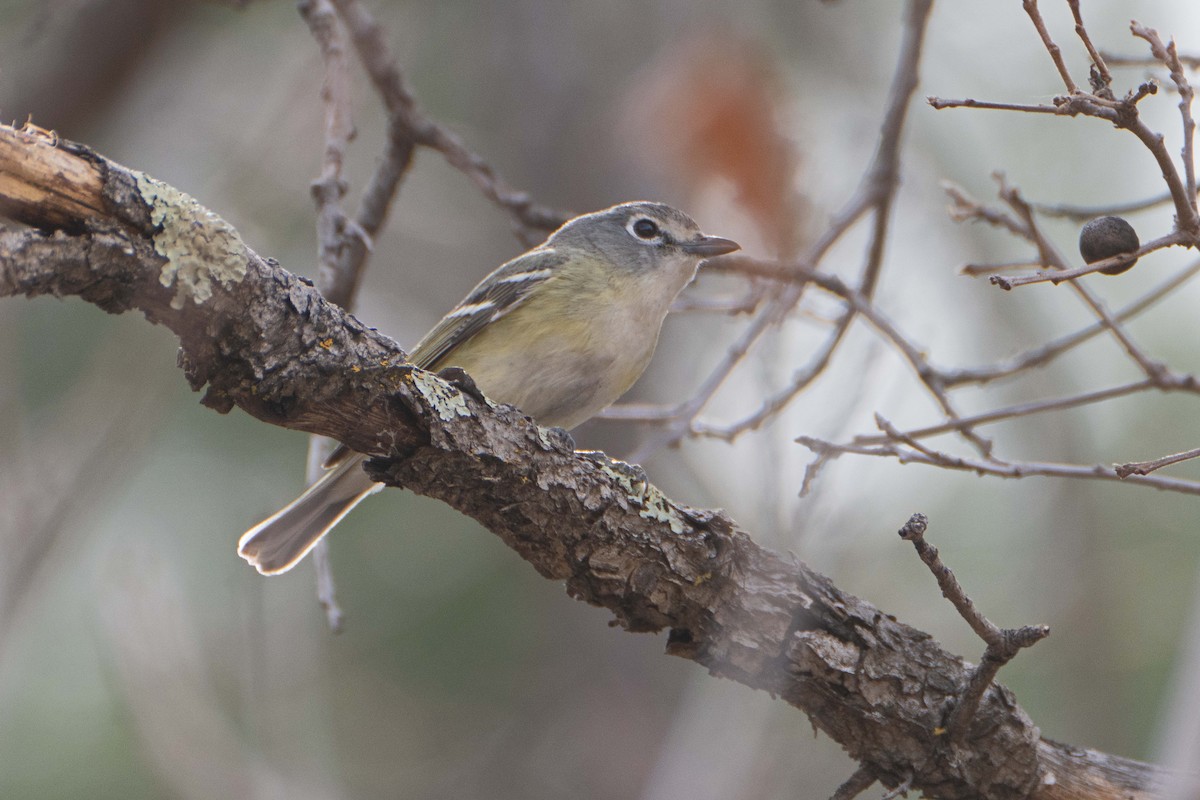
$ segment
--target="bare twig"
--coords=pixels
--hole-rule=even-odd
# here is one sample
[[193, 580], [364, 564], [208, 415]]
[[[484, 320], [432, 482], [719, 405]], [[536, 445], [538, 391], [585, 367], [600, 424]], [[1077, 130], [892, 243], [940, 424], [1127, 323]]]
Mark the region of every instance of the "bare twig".
[[1060, 48], [1053, 40], [1038, 9], [1037, 0], [1023, 0], [1023, 8], [1030, 17], [1044, 45], [1051, 57], [1059, 74], [1065, 85], [1068, 93], [1074, 94], [1079, 91], [1070, 74], [1063, 60]]
[[[341, 633], [344, 625], [344, 615], [337, 600], [337, 594], [329, 548], [328, 539], [324, 537], [311, 552], [317, 585], [317, 599], [325, 615], [328, 627], [334, 633]], [[306, 463], [306, 479], [310, 484], [316, 481], [325, 472], [324, 463], [332, 449], [333, 442], [325, 436], [310, 435]]]
[[331, 0], [345, 23], [364, 66], [389, 112], [392, 149], [388, 162], [381, 164], [364, 197], [364, 213], [359, 219], [365, 230], [372, 230], [370, 222], [386, 213], [386, 203], [375, 203], [374, 198], [386, 196], [388, 184], [399, 179], [410, 163], [413, 148], [418, 144], [440, 151], [448, 162], [469, 177], [486, 196], [509, 213], [517, 224], [527, 232], [553, 230], [568, 218], [568, 214], [536, 204], [528, 194], [513, 189], [481, 158], [468, 150], [458, 137], [422, 114], [406, 85], [380, 26], [358, 0]]
[[345, 308], [351, 307], [367, 252], [365, 247], [351, 249], [351, 241], [366, 233], [351, 223], [342, 209], [341, 202], [348, 188], [341, 174], [348, 146], [355, 133], [351, 116], [348, 62], [345, 33], [329, 0], [303, 0], [298, 7], [320, 49], [324, 64], [324, 75], [321, 96], [324, 112], [324, 143], [320, 175], [312, 184], [312, 195], [317, 208], [317, 227], [319, 254], [318, 287], [327, 298]]
[[[1161, 490], [1200, 496], [1200, 482], [1156, 476], [1131, 475], [1122, 479], [1111, 466], [1099, 464], [1090, 465], [1032, 461], [1006, 461], [993, 456], [986, 458], [970, 458], [924, 448], [923, 452], [899, 446], [895, 437], [880, 445], [837, 444], [808, 436], [801, 436], [794, 440], [818, 454], [819, 466], [810, 468], [814, 473], [828, 461], [841, 455], [852, 454], [894, 458], [903, 464], [916, 463], [952, 470], [1012, 479], [1035, 477], [1047, 477], [1124, 482]], [[811, 478], [806, 472], [805, 485], [811, 482]]]
[[1041, 265], [1025, 260], [1017, 262], [991, 263], [978, 264], [974, 263], [969, 263], [960, 268], [959, 274], [969, 277], [978, 277], [995, 273], [1012, 271], [1018, 269], [1036, 268]]
[[[1103, 57], [1109, 65], [1125, 67], [1152, 67], [1161, 66], [1161, 60], [1151, 57], [1116, 54], [1101, 50]], [[1200, 70], [1200, 55], [1190, 55], [1178, 54], [1181, 65], [1193, 70]]]
[[[945, 383], [949, 386], [965, 383], [982, 384], [1013, 375], [1028, 369], [1045, 365], [1057, 357], [1106, 330], [1102, 322], [1096, 322], [1084, 328], [992, 366], [946, 372], [944, 376]], [[1200, 272], [1199, 260], [1111, 316], [1118, 321], [1127, 321], [1169, 295]]]
[[[1039, 366], [1108, 328], [1103, 316], [1099, 323], [1016, 357], [1003, 364], [993, 367], [959, 371], [946, 376], [947, 384], [985, 382], [1017, 373], [1030, 366]], [[1022, 238], [1030, 238], [1026, 227], [1010, 214], [978, 203], [959, 187], [944, 181], [943, 187], [952, 200], [951, 215], [956, 220], [980, 220], [1004, 229]], [[1124, 321], [1139, 313], [1167, 295], [1200, 272], [1200, 263], [1195, 263], [1114, 315], [1109, 315], [1112, 320]]]
[[1124, 478], [1131, 475], [1146, 475], [1161, 468], [1200, 457], [1200, 448], [1165, 456], [1154, 460], [1142, 462], [1133, 462], [1119, 465], [1114, 468], [1118, 477]]
[[[351, 222], [342, 209], [341, 201], [347, 191], [342, 170], [349, 144], [355, 133], [351, 113], [346, 34], [329, 0], [303, 0], [298, 7], [321, 51], [325, 69], [321, 95], [324, 112], [324, 144], [321, 173], [312, 186], [312, 195], [317, 207], [317, 226], [319, 261], [317, 285], [324, 296], [347, 310], [352, 310], [369, 249], [368, 233], [359, 225]], [[327, 539], [322, 539], [313, 550], [313, 563], [316, 574], [318, 599], [330, 628], [335, 633], [342, 629], [343, 614], [338, 604]], [[329, 448], [324, 437], [310, 436], [305, 480], [311, 485], [324, 473], [323, 463]], [[391, 188], [393, 192], [399, 187], [396, 182]]]
[[355, 221], [363, 235], [361, 241], [353, 246], [352, 258], [364, 259], [371, 242], [382, 228], [399, 185], [411, 165], [417, 141], [413, 132], [414, 122], [410, 113], [414, 104], [387, 44], [382, 29], [366, 9], [356, 0], [329, 0], [336, 9], [362, 63], [388, 113], [388, 147], [365, 187]]
[[894, 800], [899, 797], [904, 796], [911, 790], [913, 778], [911, 772], [903, 781], [894, 788], [886, 792], [881, 796], [880, 800]]
[[[1121, 100], [1114, 99], [1109, 91], [1093, 94], [1081, 93], [1067, 71], [1059, 48], [1053, 41], [1038, 10], [1036, 0], [1024, 0], [1023, 4], [1068, 89], [1068, 95], [1055, 98], [1053, 106], [991, 103], [972, 100], [950, 100], [930, 96], [929, 103], [936, 109], [966, 107], [1073, 116], [1079, 114], [1100, 118], [1132, 133], [1141, 141], [1158, 163], [1169, 192], [1176, 208], [1177, 228], [1190, 237], [1190, 245], [1195, 246], [1200, 235], [1200, 217], [1197, 213], [1194, 168], [1192, 164], [1192, 143], [1194, 127], [1190, 112], [1192, 93], [1173, 43], [1170, 47], [1164, 45], [1156, 32], [1135, 22], [1130, 25], [1133, 34], [1148, 41], [1156, 58], [1167, 66], [1181, 96], [1180, 108], [1184, 123], [1184, 157], [1187, 179], [1181, 179], [1174, 163], [1165, 147], [1162, 135], [1151, 130], [1140, 117], [1137, 110], [1137, 102], [1156, 91], [1156, 84], [1144, 83]], [[1091, 45], [1080, 17], [1076, 14], [1077, 30], [1087, 43], [1094, 60], [1103, 63], [1102, 57]]]
[[1007, 291], [1022, 286], [1048, 282], [1055, 285], [1126, 263], [1147, 254], [1158, 250], [1176, 246], [1191, 246], [1190, 238], [1180, 232], [1176, 231], [1157, 239], [1143, 244], [1133, 253], [1120, 254], [1078, 267], [1013, 276], [994, 275], [989, 278], [990, 282]]
[[1080, 4], [1080, 0], [1067, 0], [1075, 20], [1075, 32], [1087, 49], [1093, 65], [1092, 89], [1098, 95], [1110, 99], [1114, 99], [1111, 90], [1112, 77], [1102, 56], [1094, 46], [1083, 22]]
[[1039, 104], [1020, 104], [985, 101], [981, 101], [969, 98], [959, 99], [950, 99], [933, 96], [929, 96], [925, 99], [932, 108], [939, 110], [954, 108], [968, 108], [990, 110], [1012, 111], [1058, 115], [1073, 115], [1080, 112], [1073, 106], [1063, 105], [1050, 106]]
[[[1053, 411], [1063, 410], [1102, 402], [1154, 388], [1156, 384], [1148, 379], [1105, 389], [1056, 399], [1037, 401], [999, 409], [916, 429], [903, 431], [900, 437], [906, 441], [924, 438], [958, 430], [963, 427], [983, 425]], [[854, 438], [853, 444], [861, 446], [887, 443], [894, 437], [886, 435], [863, 435]]]
[[860, 766], [850, 777], [839, 786], [829, 800], [852, 800], [876, 783], [876, 779], [872, 771], [864, 766]]
[[929, 522], [924, 514], [918, 513], [913, 515], [899, 531], [901, 538], [910, 541], [937, 581], [944, 597], [949, 600], [975, 633], [985, 642], [986, 648], [980, 664], [972, 671], [967, 687], [951, 714], [946, 726], [951, 742], [955, 744], [963, 743], [972, 720], [985, 693], [1000, 669], [1022, 649], [1032, 645], [1049, 635], [1048, 625], [1026, 626], [1016, 629], [1001, 629], [980, 613], [948, 567], [941, 560], [937, 549], [923, 538]]
[[913, 0], [907, 7], [904, 23], [904, 36], [889, 92], [889, 102], [883, 117], [876, 154], [867, 177], [875, 202], [871, 238], [868, 245], [868, 256], [858, 290], [867, 297], [873, 296], [882, 263], [891, 210], [900, 173], [901, 141], [912, 98], [918, 85], [920, 64], [928, 18], [932, 8], [932, 0]]
[[[1038, 248], [1038, 256], [1044, 265], [1058, 271], [1067, 271], [1067, 262], [1040, 230], [1031, 207], [1015, 187], [1009, 186], [1002, 173], [995, 173], [995, 178], [1000, 184], [1000, 196], [1014, 212], [1015, 216], [999, 211], [984, 209], [955, 187], [949, 185], [946, 190], [955, 201], [953, 212], [956, 218], [979, 218], [1002, 227], [1030, 242]], [[1068, 281], [1069, 285], [1112, 335], [1126, 352], [1151, 379], [1165, 383], [1178, 383], [1177, 377], [1170, 375], [1164, 366], [1144, 353], [1121, 327], [1090, 289], [1077, 281]], [[1003, 285], [1003, 280], [992, 275], [990, 282]]]
[[[946, 388], [967, 383], [984, 383], [1044, 364], [1109, 328], [1101, 321], [993, 367], [970, 370], [941, 370], [930, 365], [922, 347], [912, 343], [874, 307], [835, 276], [813, 271], [800, 264], [779, 264], [734, 255], [713, 261], [710, 268], [781, 280], [808, 281], [821, 289], [847, 301], [850, 307], [865, 317], [907, 359], [919, 375], [934, 374], [923, 379]], [[875, 446], [921, 438], [1028, 415], [1061, 410], [1102, 402], [1144, 391], [1157, 390], [1200, 391], [1195, 378], [1166, 372], [1158, 377], [1061, 398], [1033, 402], [986, 412], [904, 432], [897, 435], [858, 436], [844, 452], [864, 452]], [[1200, 272], [1200, 262], [1194, 263], [1108, 318], [1114, 323], [1126, 321], [1154, 304]], [[729, 426], [714, 426], [700, 421], [694, 424], [693, 433], [723, 439], [734, 439], [746, 424], [757, 423], [764, 417], [756, 415]], [[818, 452], [818, 458], [806, 474], [804, 488], [808, 488], [823, 464], [836, 455], [836, 446]], [[666, 410], [641, 406], [622, 417], [659, 421], [670, 413]], [[991, 220], [1024, 234], [1023, 223], [1003, 212], [990, 213]], [[1094, 477], [1092, 467], [1072, 468], [1057, 465], [1031, 468]], [[952, 459], [933, 450], [923, 453], [926, 463], [945, 464]], [[1193, 484], [1156, 484], [1159, 489], [1194, 491]], [[815, 359], [826, 359], [829, 355], [828, 346], [819, 349]], [[899, 455], [894, 449], [870, 452], [875, 455]], [[993, 470], [1008, 469], [997, 462], [990, 465]], [[973, 202], [959, 196], [961, 203]], [[908, 460], [920, 460], [910, 455]]]
[[1179, 106], [1183, 131], [1182, 160], [1185, 173], [1185, 192], [1188, 205], [1192, 212], [1190, 218], [1181, 216], [1177, 222], [1180, 227], [1193, 234], [1200, 233], [1200, 220], [1196, 213], [1196, 184], [1194, 158], [1194, 141], [1195, 125], [1191, 110], [1194, 93], [1184, 72], [1174, 40], [1165, 46], [1156, 30], [1131, 22], [1131, 30], [1134, 35], [1150, 43], [1152, 55], [1167, 68], [1180, 96]]
[[[817, 377], [828, 363], [854, 317], [860, 315], [885, 337], [909, 364], [950, 419], [956, 419], [957, 415], [941, 379], [941, 373], [929, 364], [923, 348], [909, 340], [889, 318], [862, 292], [849, 286], [839, 277], [813, 270], [801, 264], [785, 265], [762, 261], [743, 256], [733, 256], [715, 260], [711, 268], [768, 277], [778, 276], [783, 280], [808, 281], [845, 302], [846, 310], [836, 323], [825, 343], [818, 349], [805, 368], [796, 372], [789, 386], [763, 403], [754, 413], [729, 426], [719, 427], [698, 423], [693, 427], [696, 434], [731, 440], [746, 431], [756, 428], [784, 407], [795, 395]], [[985, 453], [990, 445], [983, 440], [973, 440]], [[967, 433], [967, 425], [958, 430]]]
[[1146, 210], [1170, 202], [1172, 198], [1169, 192], [1164, 192], [1155, 196], [1140, 200], [1102, 205], [1092, 205], [1088, 206], [1065, 203], [1031, 203], [1034, 210], [1043, 216], [1068, 218], [1082, 221], [1086, 221], [1096, 217], [1113, 215], [1122, 216]]
[[[1003, 222], [1009, 230], [1034, 244], [1043, 264], [1061, 272], [1068, 269], [1066, 261], [1050, 241], [1041, 232], [1032, 209], [1016, 188], [1009, 185], [1001, 172], [994, 175], [1000, 185], [999, 194], [1016, 216], [1003, 215]], [[1109, 330], [1125, 351], [1151, 380], [1168, 381], [1168, 373], [1164, 365], [1150, 358], [1133, 340], [1107, 310], [1091, 289], [1079, 282], [1072, 280], [1067, 284], [1093, 312], [1105, 328]], [[998, 284], [995, 275], [989, 280]]]

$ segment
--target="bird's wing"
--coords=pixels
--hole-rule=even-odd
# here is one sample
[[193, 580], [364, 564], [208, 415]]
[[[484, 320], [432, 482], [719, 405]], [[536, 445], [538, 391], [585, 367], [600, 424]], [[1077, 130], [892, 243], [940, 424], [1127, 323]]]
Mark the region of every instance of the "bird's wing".
[[[486, 326], [519, 306], [530, 294], [533, 288], [553, 276], [555, 268], [565, 261], [566, 257], [547, 249], [536, 249], [504, 264], [482, 281], [417, 344], [410, 356], [412, 363], [423, 369], [434, 369], [464, 343]], [[339, 445], [324, 463], [326, 469], [334, 468], [354, 452], [343, 444]]]
[[551, 250], [534, 250], [504, 264], [486, 278], [433, 328], [417, 345], [412, 352], [411, 361], [422, 369], [434, 369], [463, 344], [485, 327], [516, 308], [528, 298], [534, 288], [554, 276], [555, 268], [567, 259]]

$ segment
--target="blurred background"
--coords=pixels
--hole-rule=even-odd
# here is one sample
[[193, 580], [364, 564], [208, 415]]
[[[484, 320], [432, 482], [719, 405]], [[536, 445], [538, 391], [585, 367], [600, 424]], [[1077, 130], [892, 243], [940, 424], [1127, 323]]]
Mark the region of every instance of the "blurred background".
[[[306, 437], [200, 407], [176, 366], [174, 338], [134, 316], [112, 317], [78, 300], [0, 300], [0, 798], [734, 798], [826, 797], [856, 766], [795, 709], [664, 654], [665, 638], [610, 629], [607, 613], [572, 601], [478, 526], [437, 503], [392, 490], [366, 503], [338, 528], [331, 551], [347, 628], [331, 636], [316, 601], [311, 565], [265, 580], [234, 554], [238, 535], [302, 488]], [[890, 0], [591, 3], [369, 0], [423, 109], [539, 203], [580, 212], [639, 198], [668, 201], [762, 257], [788, 245], [764, 219], [772, 206], [737, 177], [759, 169], [803, 199], [788, 235], [807, 242], [851, 196], [872, 156], [899, 44], [901, 5]], [[646, 459], [649, 477], [680, 503], [725, 507], [760, 543], [789, 552], [972, 661], [983, 650], [895, 530], [916, 510], [930, 515], [930, 536], [981, 609], [1000, 625], [1048, 623], [1054, 634], [1000, 673], [1046, 736], [1131, 757], [1156, 759], [1196, 595], [1200, 509], [1194, 498], [1119, 484], [1038, 479], [1006, 481], [858, 457], [837, 460], [804, 499], [797, 495], [811, 453], [792, 441], [802, 434], [840, 441], [872, 429], [876, 411], [903, 427], [939, 421], [935, 406], [897, 355], [861, 324], [822, 380], [770, 424], [731, 443], [696, 440]], [[261, 0], [245, 8], [156, 0], [0, 0], [0, 118], [38, 124], [185, 190], [231, 222], [257, 251], [302, 274], [315, 275], [316, 243], [309, 185], [320, 169], [322, 61], [292, 2]], [[965, 262], [1022, 260], [1029, 249], [993, 230], [950, 222], [939, 181], [950, 180], [991, 201], [998, 168], [1032, 200], [1101, 205], [1160, 193], [1158, 170], [1141, 145], [1101, 122], [927, 107], [925, 94], [1040, 104], [1063, 88], [1020, 6], [988, 0], [936, 6], [905, 142], [902, 177], [878, 296], [881, 308], [941, 366], [982, 366], [1088, 324], [1090, 318], [1069, 293], [1045, 285], [1007, 294], [957, 273]], [[489, 270], [522, 250], [506, 217], [435, 153], [421, 151], [374, 252], [356, 314], [409, 346]], [[1156, 457], [1200, 444], [1194, 397], [1141, 397], [989, 428], [1003, 457], [1107, 464]], [[686, 398], [745, 324], [745, 317], [694, 312], [669, 319], [655, 363], [630, 399], [666, 403]], [[805, 360], [836, 308], [815, 296], [745, 364], [704, 415], [717, 424], [744, 415]], [[1110, 340], [1100, 339], [1041, 371], [961, 396], [966, 412], [1113, 385], [1138, 375]], [[1187, 286], [1129, 328], [1147, 350], [1183, 373], [1200, 371], [1195, 342], [1196, 286]], [[354, 200], [383, 146], [383, 117], [365, 79], [355, 70], [357, 137], [347, 169]], [[1136, 18], [1200, 53], [1200, 7], [1189, 0], [1141, 0]], [[1121, 277], [1091, 281], [1114, 308], [1186, 263], [1186, 253], [1158, 253]], [[1141, 56], [1146, 46], [1128, 36], [1129, 3], [1088, 0], [1084, 13], [1101, 48]], [[577, 431], [579, 445], [627, 456], [648, 433], [637, 424], [600, 420]], [[694, 133], [714, 113], [748, 123], [730, 135], [757, 163], [722, 162]], [[1043, 8], [1081, 84], [1087, 72], [1064, 2]], [[1164, 91], [1141, 110], [1178, 153], [1177, 100]], [[826, 267], [854, 277], [863, 260], [861, 232], [837, 247]], [[1132, 216], [1144, 242], [1170, 230], [1170, 209]], [[738, 280], [702, 275], [692, 297], [735, 294]], [[1074, 258], [1077, 224], [1048, 223], [1047, 233]], [[1145, 77], [1136, 67], [1118, 72], [1118, 95]], [[1170, 474], [1198, 480], [1200, 469], [1185, 463]]]

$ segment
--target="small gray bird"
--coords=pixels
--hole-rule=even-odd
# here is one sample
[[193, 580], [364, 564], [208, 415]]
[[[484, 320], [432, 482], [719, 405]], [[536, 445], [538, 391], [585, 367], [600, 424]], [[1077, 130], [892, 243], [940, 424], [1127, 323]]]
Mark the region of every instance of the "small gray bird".
[[[732, 240], [703, 234], [692, 218], [668, 205], [635, 201], [571, 219], [539, 246], [501, 266], [485, 278], [419, 342], [409, 358], [418, 368], [436, 371], [452, 365], [464, 369], [490, 400], [515, 406], [544, 425], [573, 429], [615, 401], [639, 378], [652, 357], [662, 325], [674, 298], [693, 278], [701, 260], [740, 249]], [[239, 540], [239, 554], [265, 575], [288, 571], [364, 497], [381, 488], [360, 468], [365, 457], [342, 447], [331, 457], [329, 470], [292, 503], [246, 532]]]

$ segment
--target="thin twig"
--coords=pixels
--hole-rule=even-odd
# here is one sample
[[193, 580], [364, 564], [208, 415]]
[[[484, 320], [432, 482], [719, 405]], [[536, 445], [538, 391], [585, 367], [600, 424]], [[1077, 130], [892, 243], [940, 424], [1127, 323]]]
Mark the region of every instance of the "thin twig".
[[902, 138], [912, 99], [918, 85], [920, 64], [928, 20], [933, 4], [932, 0], [914, 0], [907, 5], [900, 52], [889, 91], [889, 100], [881, 125], [878, 146], [867, 179], [876, 200], [867, 260], [857, 289], [867, 298], [873, 297], [882, 264], [889, 223], [900, 171]]
[[365, 192], [359, 222], [368, 233], [373, 233], [383, 221], [393, 192], [389, 188], [399, 181], [411, 163], [413, 150], [419, 145], [439, 151], [451, 165], [468, 176], [488, 198], [506, 210], [521, 228], [531, 231], [553, 230], [569, 218], [569, 214], [534, 203], [528, 194], [512, 189], [483, 159], [471, 152], [458, 137], [420, 112], [388, 45], [382, 27], [358, 0], [332, 0], [346, 26], [364, 67], [389, 113], [389, 138], [391, 145], [388, 156], [376, 171]]
[[1146, 475], [1161, 468], [1200, 457], [1200, 449], [1196, 449], [1161, 457], [1152, 461], [1126, 463], [1115, 467], [1116, 474], [1122, 478], [1132, 475]]
[[[1158, 381], [1167, 380], [1168, 372], [1163, 364], [1150, 358], [1132, 339], [1119, 323], [1110, 314], [1090, 288], [1073, 279], [1068, 285], [1094, 313], [1103, 325], [1114, 337], [1129, 356], [1150, 379]], [[995, 176], [1000, 184], [999, 195], [1012, 209], [1020, 220], [1020, 225], [1015, 231], [1035, 245], [1044, 264], [1057, 270], [1064, 271], [1068, 268], [1066, 261], [1050, 241], [1042, 234], [1032, 209], [1016, 188], [1009, 185], [1001, 173]]]
[[991, 685], [998, 671], [1022, 649], [1031, 646], [1050, 634], [1048, 625], [1026, 626], [1016, 629], [1001, 629], [981, 614], [948, 567], [941, 561], [937, 548], [923, 539], [929, 522], [924, 514], [918, 513], [912, 516], [899, 531], [901, 538], [911, 542], [919, 556], [934, 576], [943, 595], [986, 645], [982, 661], [972, 672], [967, 686], [951, 714], [946, 726], [950, 741], [955, 744], [964, 743], [972, 720], [986, 691]]
[[1030, 203], [1035, 211], [1043, 216], [1066, 218], [1085, 221], [1101, 216], [1124, 216], [1147, 210], [1170, 202], [1172, 198], [1169, 192], [1163, 192], [1147, 199], [1126, 202], [1087, 206], [1065, 203], [1056, 204], [1046, 203]]
[[1094, 70], [1093, 90], [1096, 94], [1110, 99], [1114, 99], [1110, 87], [1113, 79], [1102, 56], [1094, 46], [1084, 24], [1079, 0], [1067, 0], [1074, 18], [1076, 35], [1081, 39], [1091, 58]]
[[[928, 98], [930, 104], [937, 109], [962, 107], [1074, 116], [1078, 114], [1100, 118], [1132, 133], [1139, 138], [1157, 161], [1176, 209], [1177, 227], [1190, 237], [1194, 245], [1200, 235], [1200, 217], [1195, 204], [1196, 188], [1191, 155], [1194, 126], [1190, 117], [1191, 91], [1177, 54], [1161, 42], [1157, 32], [1134, 22], [1130, 26], [1133, 34], [1149, 42], [1156, 58], [1167, 66], [1181, 94], [1181, 110], [1184, 120], [1185, 166], [1190, 178], [1181, 179], [1174, 163], [1165, 147], [1162, 135], [1151, 130], [1140, 117], [1137, 110], [1138, 101], [1157, 90], [1155, 83], [1144, 83], [1121, 100], [1112, 99], [1109, 94], [1089, 94], [1080, 92], [1065, 67], [1060, 50], [1051, 38], [1034, 0], [1024, 0], [1023, 4], [1068, 89], [1068, 95], [1055, 98], [1053, 106], [992, 103], [973, 100], [950, 100], [934, 97]], [[1083, 25], [1077, 16], [1077, 25]], [[1101, 59], [1097, 51], [1094, 58]]]
[[[311, 552], [316, 577], [318, 601], [326, 617], [327, 624], [333, 633], [340, 633], [344, 626], [344, 615], [337, 600], [337, 594], [330, 555], [328, 538], [323, 538]], [[306, 465], [306, 478], [310, 484], [316, 480], [325, 472], [324, 463], [332, 449], [333, 441], [323, 436], [311, 435], [309, 438]]]
[[1041, 104], [1020, 104], [986, 101], [981, 101], [969, 98], [959, 99], [950, 99], [933, 96], [927, 96], [927, 103], [935, 109], [940, 110], [952, 108], [968, 108], [989, 110], [1016, 111], [1026, 113], [1033, 113], [1059, 115], [1067, 113], [1063, 106], [1049, 106]]
[[940, 373], [929, 365], [922, 348], [909, 340], [898, 328], [864, 293], [849, 286], [839, 277], [810, 269], [801, 264], [785, 265], [753, 259], [745, 256], [732, 256], [714, 261], [711, 268], [766, 277], [778, 276], [786, 280], [811, 281], [814, 285], [846, 302], [846, 311], [836, 322], [825, 343], [819, 347], [807, 366], [795, 374], [789, 386], [763, 403], [755, 412], [725, 429], [699, 424], [696, 429], [699, 434], [731, 440], [744, 431], [755, 429], [780, 410], [801, 390], [817, 377], [828, 363], [855, 315], [861, 315], [899, 351], [951, 419], [957, 417], [939, 379]]
[[[948, 385], [963, 383], [982, 383], [1015, 374], [1031, 366], [1040, 366], [1109, 327], [1102, 318], [1098, 323], [1061, 339], [1030, 351], [995, 367], [970, 369], [947, 374], [945, 378]], [[952, 200], [951, 217], [957, 220], [980, 220], [1004, 229], [1022, 238], [1029, 238], [1028, 229], [1012, 216], [999, 210], [984, 206], [972, 198], [961, 188], [949, 182], [943, 182], [943, 187]], [[1200, 272], [1200, 263], [1195, 263], [1177, 275], [1155, 288], [1111, 318], [1118, 321], [1129, 319], [1162, 298]]]
[[1120, 254], [1078, 267], [1049, 271], [1040, 271], [1024, 275], [994, 275], [989, 278], [990, 282], [1007, 291], [1018, 287], [1048, 282], [1056, 285], [1077, 278], [1123, 264], [1152, 252], [1174, 246], [1192, 246], [1188, 237], [1180, 232], [1176, 231], [1157, 239], [1143, 244], [1133, 253]]
[[367, 251], [384, 224], [400, 183], [411, 165], [417, 139], [413, 131], [414, 122], [410, 113], [414, 103], [388, 46], [381, 27], [367, 10], [356, 0], [329, 0], [336, 8], [362, 64], [388, 113], [388, 147], [366, 184], [355, 220], [363, 235], [360, 243], [354, 245], [353, 258], [365, 258]]
[[1061, 50], [1053, 40], [1038, 9], [1037, 0], [1023, 0], [1023, 8], [1030, 17], [1044, 45], [1051, 57], [1069, 93], [1074, 94], [1079, 91], [1070, 74], [1062, 57]]
[[[320, 177], [312, 184], [312, 195], [317, 207], [317, 227], [319, 259], [317, 287], [328, 299], [348, 310], [352, 309], [368, 251], [360, 228], [350, 223], [340, 203], [347, 189], [342, 173], [346, 152], [354, 133], [351, 109], [346, 35], [329, 0], [302, 0], [298, 7], [321, 51], [324, 67], [321, 97], [324, 110], [324, 144]], [[312, 556], [316, 574], [318, 599], [331, 630], [336, 633], [342, 631], [344, 616], [336, 598], [336, 587], [326, 539], [322, 539], [314, 549]], [[321, 477], [328, 444], [324, 437], [310, 436], [305, 480], [311, 485]]]
[[[1136, 56], [1116, 54], [1102, 50], [1101, 53], [1109, 66], [1134, 67], [1152, 67], [1161, 66], [1161, 61], [1157, 58], [1142, 56]], [[1200, 55], [1182, 55], [1178, 55], [1181, 65], [1193, 70], [1200, 70]]]
[[329, 0], [305, 0], [297, 5], [320, 49], [324, 65], [324, 73], [321, 94], [324, 117], [324, 141], [320, 175], [310, 186], [317, 209], [317, 227], [319, 254], [318, 287], [327, 298], [345, 308], [350, 308], [365, 259], [365, 247], [351, 259], [344, 256], [350, 253], [349, 240], [354, 232], [340, 204], [348, 188], [341, 174], [348, 147], [354, 134], [350, 105], [349, 67], [345, 33]]
[[1195, 126], [1191, 110], [1194, 93], [1186, 76], [1173, 39], [1165, 47], [1156, 31], [1133, 22], [1130, 27], [1134, 35], [1144, 39], [1150, 44], [1152, 55], [1167, 68], [1180, 96], [1179, 106], [1183, 130], [1182, 160], [1185, 173], [1185, 190], [1192, 213], [1191, 219], [1187, 220], [1181, 217], [1178, 222], [1181, 227], [1193, 233], [1198, 233], [1196, 211], [1196, 183], [1194, 159], [1194, 140]]
[[872, 771], [861, 765], [850, 777], [839, 786], [831, 796], [830, 800], [852, 800], [876, 783], [876, 779]]
[[[1031, 368], [1045, 365], [1058, 356], [1093, 338], [1107, 329], [1102, 322], [1096, 322], [1084, 328], [1021, 354], [996, 365], [948, 372], [944, 376], [944, 381], [949, 386], [966, 383], [971, 384], [982, 384], [1013, 375]], [[1121, 322], [1131, 319], [1172, 293], [1179, 287], [1200, 273], [1199, 260], [1111, 316]]]
[[912, 787], [913, 775], [909, 774], [901, 783], [881, 796], [880, 800], [896, 800], [897, 797], [906, 796]]
[[922, 464], [952, 470], [1012, 479], [1035, 477], [1046, 477], [1123, 482], [1161, 490], [1200, 496], [1200, 482], [1149, 475], [1145, 476], [1131, 475], [1122, 479], [1111, 466], [1099, 464], [1090, 465], [1029, 461], [1004, 461], [993, 456], [986, 458], [974, 458], [957, 456], [942, 452], [918, 452], [912, 449], [900, 447], [893, 442], [875, 446], [862, 446], [854, 444], [837, 444], [814, 437], [800, 436], [794, 440], [817, 453], [821, 465], [838, 456], [852, 454], [894, 458], [901, 464]]
[[959, 274], [969, 277], [978, 277], [995, 273], [1006, 272], [1018, 269], [1033, 268], [1035, 269], [1041, 265], [1027, 260], [1016, 262], [992, 263], [985, 264], [969, 263], [959, 269]]
[[[984, 425], [1047, 412], [1069, 409], [1102, 402], [1156, 388], [1156, 384], [1148, 379], [1092, 392], [1056, 399], [1037, 401], [984, 412], [966, 417], [916, 429], [903, 431], [901, 435], [905, 441], [929, 437], [955, 431], [965, 427]], [[856, 436], [853, 440], [854, 445], [874, 445], [889, 442], [894, 437], [876, 434]]]

